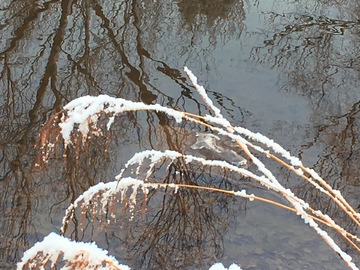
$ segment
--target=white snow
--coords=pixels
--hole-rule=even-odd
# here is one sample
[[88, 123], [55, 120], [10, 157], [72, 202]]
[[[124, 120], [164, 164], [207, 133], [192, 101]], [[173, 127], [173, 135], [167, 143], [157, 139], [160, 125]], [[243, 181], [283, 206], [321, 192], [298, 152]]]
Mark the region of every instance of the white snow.
[[61, 122], [59, 125], [61, 129], [62, 136], [66, 145], [71, 144], [71, 138], [70, 136], [76, 124], [79, 124], [79, 130], [84, 138], [87, 138], [90, 129], [89, 128], [91, 124], [95, 124], [99, 120], [102, 113], [111, 114], [110, 118], [107, 123], [107, 129], [110, 129], [111, 125], [113, 124], [115, 115], [128, 111], [149, 110], [161, 111], [166, 113], [174, 118], [177, 123], [181, 122], [186, 116], [184, 112], [174, 110], [157, 104], [153, 105], [148, 105], [141, 102], [134, 102], [120, 98], [114, 98], [107, 95], [101, 95], [97, 96], [85, 96], [78, 98], [67, 104], [64, 108], [67, 114], [61, 118]]
[[220, 111], [217, 107], [215, 107], [212, 101], [208, 96], [204, 87], [197, 84], [197, 77], [193, 74], [191, 70], [189, 70], [185, 65], [184, 70], [185, 72], [194, 86], [197, 91], [204, 100], [205, 102], [210, 108], [214, 113], [216, 117], [218, 117], [223, 118]]
[[[113, 256], [109, 256], [107, 251], [100, 248], [94, 243], [88, 243], [72, 241], [67, 238], [53, 232], [46, 236], [43, 241], [37, 243], [31, 248], [25, 252], [22, 258], [22, 261], [17, 264], [17, 269], [19, 270], [23, 268], [23, 266], [31, 262], [37, 256], [38, 252], [42, 252], [49, 255], [52, 263], [56, 262], [58, 257], [63, 253], [63, 260], [70, 262], [80, 259], [76, 256], [82, 253], [86, 255], [82, 257], [87, 260], [88, 264], [84, 264], [83, 270], [97, 269], [101, 266], [104, 261], [110, 262], [117, 267], [126, 270], [130, 270], [130, 268], [126, 265], [119, 264], [117, 260]], [[71, 267], [67, 267], [63, 269], [71, 269]]]
[[210, 270], [241, 270], [241, 268], [236, 264], [234, 264], [234, 263], [229, 266], [229, 268], [225, 268], [223, 264], [221, 263], [216, 263], [212, 265], [209, 269]]

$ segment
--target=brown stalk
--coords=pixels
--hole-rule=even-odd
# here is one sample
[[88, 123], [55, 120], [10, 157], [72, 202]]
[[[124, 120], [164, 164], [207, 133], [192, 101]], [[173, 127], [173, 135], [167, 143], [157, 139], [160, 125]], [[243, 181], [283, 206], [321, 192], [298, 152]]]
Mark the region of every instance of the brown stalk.
[[[238, 139], [234, 140], [249, 158], [253, 156], [247, 145], [259, 151], [278, 162], [310, 183], [318, 185], [325, 189], [325, 194], [332, 200], [360, 227], [360, 219], [357, 213], [342, 196], [338, 196], [331, 187], [323, 179], [319, 178], [314, 179], [303, 174], [299, 174], [295, 168], [280, 158], [262, 149], [259, 149], [250, 142], [243, 144]], [[36, 160], [35, 173], [37, 168], [45, 166], [51, 154], [55, 150], [49, 147], [50, 142], [55, 144], [52, 147], [56, 149], [57, 154], [60, 140], [61, 128], [55, 124], [59, 119], [59, 115], [66, 110], [63, 109], [51, 117], [44, 125], [41, 129], [39, 137], [34, 146], [40, 145], [40, 150]], [[311, 218], [334, 229], [339, 233], [360, 253], [360, 249], [350, 238], [360, 242], [360, 239], [334, 223], [324, 215], [318, 213], [310, 207], [307, 208], [312, 214], [307, 213], [274, 201], [253, 195], [246, 195], [245, 197], [269, 203]], [[91, 139], [91, 135], [103, 135], [100, 128], [104, 121], [99, 117], [97, 123], [90, 123], [90, 115], [86, 120], [89, 126], [89, 134], [86, 138], [79, 132], [76, 134], [72, 133], [72, 144], [75, 149], [76, 159], [76, 164], [80, 154], [80, 146], [83, 150], [85, 144]], [[235, 128], [231, 125], [220, 128], [216, 127], [205, 122], [205, 117], [190, 113], [173, 110], [172, 111], [183, 113], [183, 119], [205, 126], [218, 131], [222, 130], [228, 132], [229, 136], [234, 133]], [[182, 184], [176, 184], [177, 187], [189, 188], [206, 190], [225, 193], [227, 194], [236, 195], [235, 191], [229, 191], [221, 189], [215, 188]], [[96, 204], [101, 193], [94, 197], [94, 202], [90, 205], [92, 212], [92, 227], [98, 210], [100, 211], [100, 227], [102, 223], [102, 206], [99, 210]], [[121, 195], [122, 209], [121, 218], [123, 227], [124, 223], [125, 210], [129, 207], [125, 190]], [[81, 209], [81, 216], [80, 225], [81, 231], [83, 234], [83, 224], [84, 218], [88, 205], [82, 202]], [[268, 187], [268, 183], [260, 178], [242, 171], [237, 171], [245, 176], [250, 177]], [[117, 205], [115, 197], [110, 200], [108, 207], [110, 215], [112, 214]], [[214, 106], [208, 103], [205, 97], [200, 94], [205, 103], [214, 114]], [[289, 197], [287, 193], [278, 188], [270, 187], [286, 197]], [[299, 165], [300, 169], [310, 175], [312, 174], [310, 170], [302, 165]], [[75, 261], [75, 265], [83, 266], [87, 263], [80, 260]], [[145, 210], [146, 195], [144, 191], [142, 212]], [[106, 151], [107, 151], [109, 140], [109, 130], [106, 134]], [[168, 183], [143, 184], [148, 185], [169, 186]], [[135, 111], [148, 111], [154, 109], [142, 108], [135, 109]], [[103, 261], [118, 269], [111, 261], [110, 261]], [[292, 199], [300, 203], [300, 200], [295, 197], [290, 196]], [[332, 246], [326, 238], [320, 235], [330, 246]], [[66, 159], [66, 145], [64, 148], [64, 159]], [[197, 84], [194, 84], [195, 89], [200, 93]], [[133, 109], [126, 109], [121, 112], [134, 111]], [[222, 117], [220, 114], [215, 117]], [[185, 72], [189, 79], [189, 75]]]
[[87, 204], [83, 203], [81, 207], [81, 214], [80, 225], [81, 233], [83, 233], [83, 224], [84, 218], [87, 208]]
[[[327, 190], [332, 193], [327, 192], [326, 194], [355, 222], [360, 227], [360, 223], [358, 219], [356, 211], [341, 197], [336, 196], [336, 195], [333, 191], [332, 187], [327, 184], [326, 182], [321, 179], [322, 181], [318, 180]], [[264, 151], [263, 153], [281, 164], [290, 170], [298, 174], [295, 169], [295, 168], [276, 156], [270, 153]], [[243, 146], [241, 142], [236, 139], [235, 141], [242, 150], [250, 157], [251, 154], [247, 148]], [[197, 120], [192, 118], [191, 121], [196, 122], [200, 124], [208, 127], [212, 129], [216, 129], [216, 127]], [[306, 180], [311, 183], [313, 181], [303, 174], [299, 175]], [[300, 168], [304, 171], [310, 174], [309, 170], [301, 164]], [[227, 128], [229, 133], [233, 133], [234, 127], [231, 126]], [[316, 215], [318, 215], [315, 210], [310, 207], [309, 206], [309, 210]], [[204, 118], [193, 114], [188, 114], [193, 117]], [[284, 195], [286, 195], [280, 190], [276, 190]], [[358, 238], [352, 235], [358, 241], [360, 241]], [[360, 253], [360, 250], [357, 246], [357, 249]], [[344, 230], [343, 232], [349, 233], [348, 232]], [[261, 179], [254, 179], [258, 181]], [[321, 219], [316, 219], [319, 221]], [[320, 216], [323, 218], [325, 217]]]

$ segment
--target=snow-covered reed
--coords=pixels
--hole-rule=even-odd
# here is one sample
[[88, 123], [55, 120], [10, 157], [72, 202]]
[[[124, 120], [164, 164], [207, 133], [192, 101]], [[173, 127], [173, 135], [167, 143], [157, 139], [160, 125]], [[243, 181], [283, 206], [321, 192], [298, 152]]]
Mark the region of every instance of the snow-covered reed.
[[[253, 200], [258, 200], [277, 205], [295, 212], [300, 215], [304, 222], [314, 229], [351, 269], [358, 269], [351, 257], [340, 248], [324, 229], [319, 227], [319, 222], [338, 231], [356, 250], [360, 251], [356, 243], [360, 241], [356, 236], [348, 232], [327, 215], [322, 213], [321, 209], [314, 209], [305, 201], [298, 197], [281, 183], [269, 168], [258, 158], [259, 153], [278, 162], [307, 181], [322, 193], [329, 197], [360, 227], [360, 216], [343, 197], [339, 191], [333, 189], [313, 170], [305, 167], [301, 161], [272, 140], [259, 133], [254, 133], [243, 127], [234, 127], [221, 113], [208, 96], [204, 88], [197, 83], [197, 77], [185, 66], [185, 73], [192, 83], [213, 115], [200, 116], [158, 105], [151, 105], [103, 95], [95, 97], [87, 96], [76, 99], [65, 106], [62, 110], [47, 121], [41, 130], [37, 145], [40, 147], [36, 168], [43, 168], [54, 152], [58, 152], [63, 142], [65, 160], [67, 147], [73, 146], [78, 159], [81, 146], [86, 145], [93, 136], [99, 136], [110, 130], [116, 117], [126, 112], [147, 111], [162, 112], [174, 118], [176, 122], [189, 121], [200, 125], [204, 125], [216, 134], [228, 137], [240, 147], [250, 162], [257, 167], [256, 174], [245, 167], [235, 166], [223, 160], [207, 159], [168, 150], [164, 151], [148, 150], [136, 154], [128, 162], [113, 182], [96, 184], [77, 198], [66, 210], [60, 234], [64, 235], [69, 225], [77, 208], [81, 208], [81, 229], [86, 210], [91, 207], [93, 220], [97, 217], [101, 227], [104, 217], [108, 218], [106, 224], [111, 223], [110, 217], [114, 217], [118, 214], [116, 204], [120, 203], [123, 211], [128, 208], [132, 220], [134, 207], [138, 202], [138, 192], [142, 193], [144, 202], [149, 191], [161, 187], [173, 188], [175, 194], [180, 188], [208, 190], [225, 193]], [[200, 186], [172, 183], [151, 182], [150, 177], [157, 167], [166, 165], [165, 172], [174, 162], [183, 162], [184, 164], [197, 163], [205, 166], [222, 168], [253, 180], [267, 188], [282, 194], [290, 202], [288, 206], [247, 193], [246, 190], [226, 190]], [[51, 234], [42, 242], [37, 244], [24, 255], [22, 262], [18, 264], [19, 269], [36, 264], [44, 265], [50, 260], [55, 264], [62, 253], [69, 266], [79, 264], [80, 257], [88, 260], [94, 246], [72, 242], [63, 237]], [[57, 248], [47, 245], [49, 236], [59, 237], [59, 245], [73, 246], [74, 250], [81, 245], [82, 251], [88, 253], [79, 255], [79, 251], [74, 251], [75, 257], [66, 257], [66, 251], [61, 246]], [[100, 262], [109, 264], [107, 269], [128, 269], [120, 265], [107, 255], [103, 254], [94, 261], [88, 261], [85, 265], [99, 265]], [[135, 167], [135, 178], [124, 176], [129, 167]], [[140, 167], [147, 167], [145, 175], [140, 180]], [[211, 269], [225, 269], [221, 264], [214, 264]], [[235, 264], [228, 269], [237, 269]]]

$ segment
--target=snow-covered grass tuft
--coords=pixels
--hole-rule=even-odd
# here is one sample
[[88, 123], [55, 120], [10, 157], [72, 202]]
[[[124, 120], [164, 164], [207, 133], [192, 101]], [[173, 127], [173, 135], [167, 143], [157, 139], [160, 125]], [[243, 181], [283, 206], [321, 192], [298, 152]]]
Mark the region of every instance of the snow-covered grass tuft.
[[[184, 71], [213, 115], [201, 116], [179, 111], [156, 104], [152, 105], [101, 95], [96, 97], [87, 96], [76, 99], [65, 106], [62, 110], [47, 121], [41, 130], [37, 144], [40, 148], [35, 168], [43, 168], [54, 153], [61, 149], [60, 144], [64, 146], [64, 155], [66, 159], [66, 148], [73, 147], [78, 159], [81, 145], [87, 145], [92, 137], [102, 135], [111, 129], [116, 117], [126, 112], [153, 111], [165, 113], [177, 123], [184, 121], [205, 126], [215, 134], [224, 136], [236, 143], [236, 147], [241, 150], [246, 159], [252, 165], [252, 169], [241, 165], [236, 166], [221, 158], [205, 158], [195, 153], [190, 155], [170, 150], [161, 151], [153, 150], [145, 150], [134, 155], [112, 182], [96, 184], [83, 193], [67, 208], [60, 231], [63, 236], [71, 223], [77, 209], [81, 209], [80, 227], [82, 231], [84, 216], [89, 208], [92, 213], [92, 221], [97, 218], [100, 228], [104, 218], [108, 219], [107, 224], [112, 222], [109, 217], [115, 218], [118, 214], [116, 204], [121, 204], [121, 215], [128, 209], [130, 222], [134, 216], [134, 208], [139, 202], [139, 194], [141, 194], [144, 203], [150, 190], [165, 187], [167, 192], [177, 193], [179, 189], [199, 189], [215, 192], [220, 192], [247, 199], [251, 201], [257, 200], [276, 205], [297, 213], [309, 226], [315, 230], [342, 259], [350, 269], [358, 269], [350, 257], [319, 224], [323, 224], [335, 230], [359, 252], [358, 243], [360, 239], [343, 228], [319, 209], [313, 209], [309, 203], [295, 195], [293, 191], [287, 188], [262, 161], [261, 155], [272, 159], [302, 178], [311, 186], [334, 201], [354, 222], [358, 226], [360, 226], [360, 214], [355, 211], [338, 190], [335, 190], [313, 170], [305, 167], [300, 159], [292, 155], [280, 145], [260, 133], [254, 133], [243, 127], [234, 126], [221, 114], [221, 110], [215, 106], [203, 87], [197, 83], [197, 77], [185, 66]], [[81, 266], [81, 269], [129, 269], [128, 266], [122, 265], [94, 244], [76, 242], [52, 233], [26, 252], [18, 265], [18, 269], [23, 269], [28, 266], [44, 265], [51, 260], [51, 268], [55, 266], [61, 255], [69, 267]], [[238, 190], [227, 190], [206, 186], [190, 185], [176, 182], [170, 183], [151, 177], [158, 167], [164, 166], [167, 173], [174, 163], [181, 163], [185, 166], [194, 163], [199, 164], [203, 167], [218, 168], [240, 175], [282, 195], [288, 202], [288, 206], [248, 193], [246, 189]], [[210, 270], [224, 269], [238, 270], [241, 268], [235, 263], [226, 268], [220, 263], [214, 263]], [[124, 177], [131, 167], [135, 177]], [[219, 148], [212, 148], [209, 144], [208, 149], [220, 154]], [[202, 146], [193, 148], [199, 151]]]
[[109, 256], [107, 251], [99, 248], [95, 243], [88, 243], [72, 241], [67, 238], [54, 233], [51, 233], [44, 238], [42, 242], [38, 242], [30, 249], [25, 252], [22, 258], [22, 261], [18, 263], [17, 268], [19, 270], [24, 269], [27, 265], [32, 269], [36, 269], [36, 267], [40, 267], [40, 269], [44, 269], [43, 267], [49, 262], [51, 269], [55, 269], [56, 264], [61, 256], [63, 261], [67, 262], [68, 267], [61, 268], [63, 269], [81, 269], [85, 270], [100, 269], [106, 269], [131, 270], [127, 265], [119, 264], [117, 260], [113, 256]]

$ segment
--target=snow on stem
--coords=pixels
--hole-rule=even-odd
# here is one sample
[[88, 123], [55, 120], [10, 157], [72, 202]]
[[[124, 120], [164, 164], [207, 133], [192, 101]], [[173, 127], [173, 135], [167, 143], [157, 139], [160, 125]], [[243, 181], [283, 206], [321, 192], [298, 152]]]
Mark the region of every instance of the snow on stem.
[[[143, 187], [143, 181], [129, 177], [125, 177], [119, 184], [117, 181], [113, 181], [105, 184], [106, 183], [101, 182], [91, 187], [76, 199], [67, 209], [62, 223], [62, 227], [60, 231], [63, 236], [68, 223], [73, 216], [76, 208], [80, 205], [82, 209], [86, 208], [91, 203], [97, 202], [97, 199], [101, 197], [100, 204], [100, 208], [97, 212], [101, 215], [107, 211], [106, 206], [111, 202], [113, 197], [116, 195], [123, 198], [122, 194], [126, 194], [127, 191], [131, 186], [132, 190], [130, 197], [127, 201], [131, 215], [133, 209], [136, 204], [135, 196], [138, 189]], [[143, 189], [143, 192], [147, 193], [145, 189]]]
[[[275, 185], [279, 188], [283, 188], [273, 175], [271, 171], [266, 168], [265, 165], [250, 152], [247, 145], [253, 146], [249, 142], [240, 136], [234, 136], [234, 131], [247, 136], [254, 140], [262, 143], [287, 159], [288, 159], [293, 166], [298, 166], [299, 170], [293, 170], [298, 174], [309, 181], [313, 185], [324, 193], [324, 189], [307, 177], [303, 175], [303, 171], [309, 173], [312, 177], [320, 182], [320, 183], [333, 194], [325, 193], [328, 195], [360, 226], [359, 215], [346, 201], [343, 197], [339, 195], [340, 192], [334, 190], [314, 171], [305, 167], [299, 159], [290, 155], [290, 153], [281, 147], [281, 146], [260, 133], [254, 133], [242, 127], [233, 127], [222, 115], [220, 110], [214, 106], [212, 102], [208, 97], [203, 87], [197, 84], [197, 78], [187, 67], [183, 67], [185, 72], [208, 107], [214, 112], [215, 116], [205, 116], [204, 120], [222, 126], [225, 130], [217, 129], [219, 133], [233, 138], [256, 165], [259, 171], [263, 172], [266, 177]], [[327, 233], [319, 228], [317, 223], [310, 217], [306, 213], [304, 209], [308, 209], [308, 204], [298, 198], [288, 189], [281, 192], [290, 203], [300, 212], [302, 212], [301, 217], [315, 230], [344, 261], [351, 269], [359, 269], [351, 262], [352, 258], [346, 253], [342, 251], [339, 247]], [[260, 150], [260, 152], [267, 154], [261, 147], [255, 147], [256, 150]], [[288, 165], [289, 170], [293, 168], [292, 166]]]

